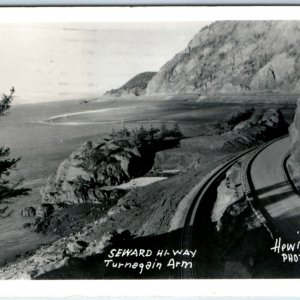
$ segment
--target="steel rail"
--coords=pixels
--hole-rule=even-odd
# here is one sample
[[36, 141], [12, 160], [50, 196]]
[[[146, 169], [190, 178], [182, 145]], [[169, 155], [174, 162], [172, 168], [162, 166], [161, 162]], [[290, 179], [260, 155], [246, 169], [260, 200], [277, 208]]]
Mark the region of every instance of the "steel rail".
[[[254, 194], [255, 190], [252, 183], [250, 173], [249, 171], [253, 161], [258, 154], [273, 143], [287, 136], [284, 136], [276, 139], [261, 146], [257, 146], [247, 150], [232, 158], [222, 164], [210, 172], [204, 179], [191, 205], [185, 218], [184, 227], [182, 228], [181, 241], [181, 249], [192, 249], [194, 238], [194, 225], [198, 209], [201, 202], [205, 197], [211, 186], [225, 174], [230, 168], [234, 164], [245, 155], [249, 155], [242, 167], [242, 185], [247, 199], [255, 214], [263, 221], [261, 217], [260, 207], [258, 211], [253, 205], [252, 196]], [[180, 278], [187, 279], [197, 278], [194, 273], [194, 268], [188, 269], [180, 268]], [[272, 237], [273, 231], [269, 227], [265, 221], [263, 224]], [[193, 265], [193, 260], [190, 256], [189, 260]], [[262, 214], [267, 221], [265, 214]]]
[[[185, 218], [184, 226], [182, 230], [181, 241], [181, 249], [192, 249], [193, 245], [194, 235], [194, 224], [201, 200], [205, 198], [206, 194], [211, 186], [215, 183], [215, 181], [220, 179], [228, 169], [237, 162], [240, 158], [257, 149], [257, 147], [254, 147], [243, 152], [227, 161], [210, 172], [209, 175], [204, 178], [202, 184], [193, 200], [191, 205]], [[180, 278], [187, 279], [196, 278], [194, 272], [194, 268], [186, 269], [180, 268]], [[193, 260], [190, 256], [189, 260], [193, 265]]]

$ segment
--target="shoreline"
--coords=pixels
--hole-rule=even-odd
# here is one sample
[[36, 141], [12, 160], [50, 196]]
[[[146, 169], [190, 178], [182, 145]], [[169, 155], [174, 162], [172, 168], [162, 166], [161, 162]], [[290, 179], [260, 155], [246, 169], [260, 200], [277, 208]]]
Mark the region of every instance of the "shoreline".
[[[67, 125], [71, 126], [84, 125], [95, 125], [108, 124], [112, 124], [121, 123], [120, 119], [94, 122], [75, 121], [67, 121], [67, 118], [75, 116], [80, 116], [94, 114], [100, 114], [110, 112], [110, 113], [117, 112], [123, 112], [127, 110], [131, 110], [136, 109], [136, 110], [141, 109], [144, 111], [154, 109], [155, 111], [155, 108], [150, 106], [151, 105], [136, 105], [132, 106], [128, 106], [114, 107], [105, 108], [90, 110], [85, 110], [76, 112], [66, 113], [58, 115], [55, 115], [45, 120], [40, 121], [36, 122], [40, 124], [55, 125]], [[60, 122], [57, 120], [65, 118], [66, 122]]]

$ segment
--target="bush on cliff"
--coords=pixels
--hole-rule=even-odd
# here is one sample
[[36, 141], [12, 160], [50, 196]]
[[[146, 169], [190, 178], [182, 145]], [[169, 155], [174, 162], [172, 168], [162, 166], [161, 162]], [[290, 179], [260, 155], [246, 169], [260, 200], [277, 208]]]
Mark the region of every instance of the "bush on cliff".
[[227, 120], [218, 122], [216, 125], [218, 129], [221, 129], [225, 131], [227, 130], [231, 130], [238, 124], [243, 121], [247, 120], [251, 117], [254, 112], [254, 108], [247, 108], [247, 109], [243, 107], [239, 110], [232, 113]]

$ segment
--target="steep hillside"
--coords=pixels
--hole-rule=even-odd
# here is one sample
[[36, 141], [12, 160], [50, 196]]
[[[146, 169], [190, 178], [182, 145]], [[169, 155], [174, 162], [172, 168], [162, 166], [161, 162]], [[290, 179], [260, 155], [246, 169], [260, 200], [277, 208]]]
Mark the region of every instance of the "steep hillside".
[[148, 83], [153, 77], [156, 73], [157, 72], [144, 72], [135, 76], [122, 86], [121, 87], [117, 89], [113, 89], [105, 93], [105, 95], [116, 96], [127, 96], [131, 95], [135, 96], [139, 96], [144, 94]]
[[162, 67], [158, 73], [148, 83], [146, 91], [147, 95], [159, 94], [197, 92], [201, 93], [212, 92], [230, 92], [266, 90], [277, 90], [293, 92], [300, 92], [300, 62], [298, 49], [300, 45], [300, 21], [220, 21], [214, 23], [198, 32], [188, 45], [186, 49], [176, 55]]
[[291, 141], [290, 157], [288, 158], [287, 163], [288, 168], [291, 176], [298, 189], [300, 188], [300, 134], [300, 97], [297, 101], [297, 106], [293, 123], [290, 125], [289, 130], [289, 134]]

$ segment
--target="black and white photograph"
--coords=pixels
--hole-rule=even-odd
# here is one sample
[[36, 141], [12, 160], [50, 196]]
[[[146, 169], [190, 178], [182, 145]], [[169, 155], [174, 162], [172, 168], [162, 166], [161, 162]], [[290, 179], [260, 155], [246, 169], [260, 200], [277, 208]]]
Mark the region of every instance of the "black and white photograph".
[[[123, 279], [281, 279], [300, 278], [300, 20], [256, 19], [235, 20], [219, 18], [173, 21], [147, 21], [147, 8], [143, 8], [146, 20], [113, 20], [60, 21], [0, 22], [0, 186], [0, 280]], [[11, 8], [8, 12], [13, 15], [19, 8]], [[27, 8], [26, 12], [36, 12], [37, 8]], [[93, 8], [105, 13], [105, 8]]]

